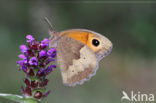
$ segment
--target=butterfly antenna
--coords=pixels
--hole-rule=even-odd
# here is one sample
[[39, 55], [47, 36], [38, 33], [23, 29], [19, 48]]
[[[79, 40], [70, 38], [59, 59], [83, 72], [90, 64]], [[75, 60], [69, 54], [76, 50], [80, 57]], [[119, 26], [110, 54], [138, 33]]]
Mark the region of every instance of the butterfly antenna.
[[51, 23], [47, 17], [44, 17], [45, 22], [47, 23], [51, 32], [55, 32]]

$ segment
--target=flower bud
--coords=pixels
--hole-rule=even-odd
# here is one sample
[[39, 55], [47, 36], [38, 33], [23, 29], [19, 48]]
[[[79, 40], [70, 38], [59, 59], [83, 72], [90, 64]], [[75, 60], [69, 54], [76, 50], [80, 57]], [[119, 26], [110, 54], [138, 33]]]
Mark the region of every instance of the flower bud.
[[32, 69], [28, 68], [27, 67], [26, 74], [30, 76], [34, 76], [34, 71]]
[[38, 85], [38, 81], [36, 80], [32, 81], [31, 82], [31, 86], [32, 88], [36, 88]]
[[42, 97], [42, 93], [40, 91], [36, 91], [34, 94], [34, 98], [40, 99]]
[[24, 81], [24, 83], [27, 85], [25, 86], [30, 86], [30, 81], [26, 78]]

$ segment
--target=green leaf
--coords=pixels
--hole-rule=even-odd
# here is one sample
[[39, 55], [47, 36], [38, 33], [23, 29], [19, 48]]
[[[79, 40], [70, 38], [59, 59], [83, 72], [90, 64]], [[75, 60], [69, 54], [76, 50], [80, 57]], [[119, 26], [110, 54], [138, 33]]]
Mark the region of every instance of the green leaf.
[[23, 96], [11, 94], [6, 94], [0, 93], [0, 97], [6, 98], [6, 99], [14, 101], [20, 103], [38, 103], [40, 102], [36, 99], [30, 98], [29, 97], [25, 98], [21, 97]]
[[18, 95], [10, 94], [6, 94], [0, 93], [0, 97], [2, 97], [16, 102], [22, 102], [23, 101], [23, 97]]

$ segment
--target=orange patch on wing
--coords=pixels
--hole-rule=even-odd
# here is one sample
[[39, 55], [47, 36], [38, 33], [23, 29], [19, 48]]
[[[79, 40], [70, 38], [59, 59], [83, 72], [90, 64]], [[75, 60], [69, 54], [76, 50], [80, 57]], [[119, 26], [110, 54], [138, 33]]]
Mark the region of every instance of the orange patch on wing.
[[68, 31], [70, 32], [66, 32], [61, 35], [63, 36], [64, 35], [74, 39], [86, 45], [92, 50], [95, 52], [97, 51], [97, 49], [93, 47], [91, 40], [94, 36], [94, 34], [88, 32], [78, 31]]
[[68, 34], [66, 34], [67, 36], [76, 40], [83, 43], [83, 44], [87, 44], [88, 38], [88, 33], [86, 32], [80, 32], [74, 31], [72, 32], [68, 32]]

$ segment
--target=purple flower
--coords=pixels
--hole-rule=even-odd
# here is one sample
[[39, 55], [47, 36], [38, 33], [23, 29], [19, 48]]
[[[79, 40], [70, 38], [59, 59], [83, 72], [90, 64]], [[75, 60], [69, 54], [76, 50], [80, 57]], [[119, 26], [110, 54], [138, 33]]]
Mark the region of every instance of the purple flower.
[[47, 65], [48, 64], [53, 61], [55, 61], [55, 59], [50, 57], [46, 59], [44, 63], [45, 64]]
[[23, 65], [23, 60], [20, 60], [15, 63], [21, 66]]
[[28, 68], [24, 65], [22, 65], [21, 68], [25, 73], [27, 69]]
[[48, 91], [44, 93], [43, 93], [42, 97], [47, 97], [50, 92], [50, 90]]
[[49, 42], [49, 39], [45, 38], [41, 41], [41, 43], [46, 44], [50, 43]]
[[27, 61], [27, 57], [25, 55], [21, 54], [17, 56], [23, 60], [23, 64], [24, 62], [26, 65]]
[[17, 56], [22, 59], [27, 59], [25, 55], [21, 54]]
[[48, 56], [52, 57], [52, 58], [56, 56], [56, 50], [54, 48], [50, 48], [52, 49], [49, 49], [47, 53], [48, 55]]
[[37, 66], [37, 58], [36, 57], [32, 57], [29, 61], [29, 64], [33, 66]]
[[52, 68], [48, 68], [44, 70], [44, 74], [47, 75], [52, 71]]
[[24, 61], [22, 60], [20, 60], [16, 62], [20, 67], [19, 70], [23, 70], [25, 72], [27, 68], [26, 67], [24, 64]]
[[[38, 91], [38, 88], [45, 89], [46, 85], [47, 85], [49, 80], [45, 78], [47, 77], [46, 76], [54, 69], [52, 68], [56, 68], [56, 65], [47, 65], [51, 62], [54, 61], [54, 58], [56, 54], [56, 50], [54, 48], [48, 49], [49, 44], [49, 40], [47, 39], [46, 38], [39, 42], [35, 41], [35, 40], [32, 35], [27, 35], [26, 37], [27, 45], [20, 45], [20, 51], [23, 53], [17, 56], [22, 60], [17, 61], [17, 63], [20, 67], [19, 70], [23, 70], [26, 76], [25, 80], [24, 78], [25, 87], [22, 87], [22, 92], [24, 96], [30, 96], [36, 99], [41, 99], [47, 96], [50, 92], [51, 91], [44, 92], [46, 91]], [[33, 78], [35, 79], [32, 79]]]
[[40, 74], [44, 73], [44, 68], [41, 68], [38, 72], [37, 74], [42, 75]]
[[47, 54], [45, 50], [41, 50], [39, 53], [39, 58], [46, 57]]
[[48, 58], [48, 62], [50, 63], [51, 62], [56, 60], [53, 58]]
[[40, 44], [40, 49], [44, 49], [44, 48], [48, 47], [49, 43], [49, 40], [45, 38], [45, 39], [42, 40]]
[[50, 73], [52, 70], [52, 68], [56, 68], [56, 65], [51, 65], [47, 67], [48, 68], [44, 70], [44, 74], [46, 75]]
[[56, 68], [56, 65], [50, 65], [46, 68], [53, 69], [51, 68]]
[[27, 48], [25, 45], [20, 45], [20, 50], [22, 53], [26, 53], [28, 49]]
[[26, 36], [27, 40], [28, 44], [29, 43], [33, 41], [34, 41], [34, 39], [32, 35], [28, 35]]

